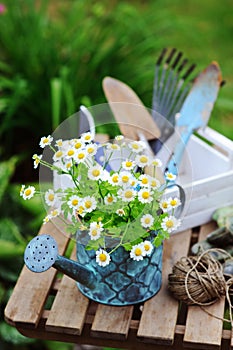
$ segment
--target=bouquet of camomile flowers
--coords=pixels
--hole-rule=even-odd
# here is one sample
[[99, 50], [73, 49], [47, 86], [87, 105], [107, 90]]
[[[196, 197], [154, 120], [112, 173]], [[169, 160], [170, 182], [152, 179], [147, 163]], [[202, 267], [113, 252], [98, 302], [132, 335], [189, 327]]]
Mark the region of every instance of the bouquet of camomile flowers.
[[[171, 232], [175, 231], [180, 226], [180, 219], [175, 217], [175, 209], [182, 204], [178, 198], [166, 196], [166, 190], [171, 180], [175, 181], [175, 177], [172, 173], [165, 174], [165, 181], [161, 184], [156, 175], [158, 170], [162, 165], [159, 159], [151, 158], [146, 155], [144, 142], [140, 141], [130, 141], [121, 136], [116, 136], [113, 141], [102, 144], [93, 141], [91, 133], [87, 132], [76, 139], [64, 140], [60, 139], [55, 141], [52, 136], [42, 137], [40, 141], [40, 148], [48, 148], [52, 155], [50, 163], [44, 159], [44, 155], [33, 154], [34, 167], [46, 167], [52, 170], [54, 176], [62, 176], [69, 180], [66, 187], [46, 189], [43, 194], [32, 186], [21, 186], [20, 195], [26, 200], [31, 198], [36, 194], [42, 195], [48, 208], [48, 213], [44, 220], [45, 225], [50, 220], [59, 219], [71, 236], [80, 231], [86, 238], [85, 248], [89, 250], [96, 250], [96, 262], [101, 266], [107, 266], [111, 261], [111, 254], [121, 246], [128, 252], [131, 259], [138, 261], [145, 259], [154, 249], [162, 244], [165, 239], [169, 238]], [[153, 175], [147, 175], [144, 170], [149, 166]], [[109, 249], [108, 241], [115, 242]]]

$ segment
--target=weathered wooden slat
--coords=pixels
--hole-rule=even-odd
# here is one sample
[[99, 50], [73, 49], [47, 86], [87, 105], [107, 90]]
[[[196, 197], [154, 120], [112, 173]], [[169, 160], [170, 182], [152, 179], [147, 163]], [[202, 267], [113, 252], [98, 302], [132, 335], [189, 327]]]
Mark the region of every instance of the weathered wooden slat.
[[131, 319], [133, 311], [133, 306], [123, 307], [112, 307], [99, 304], [96, 313], [91, 329], [91, 335], [97, 337], [104, 337], [108, 339], [121, 339], [123, 340], [127, 338], [128, 333]]
[[[53, 282], [56, 272], [55, 268], [52, 268], [45, 272], [40, 274], [37, 274], [30, 271], [24, 266], [18, 280], [10, 299], [5, 310], [5, 319], [12, 324], [20, 322], [21, 323], [27, 323], [35, 325], [38, 324], [43, 307], [46, 301], [47, 296]], [[39, 234], [48, 233], [55, 238], [58, 244], [59, 253], [63, 254], [66, 248], [69, 238], [62, 234], [51, 222], [41, 227]]]
[[[194, 347], [200, 347], [200, 343], [206, 349], [215, 347], [220, 348], [222, 336], [222, 321], [215, 317], [222, 318], [224, 314], [225, 297], [212, 305], [205, 308], [207, 312], [198, 306], [190, 306], [188, 309], [184, 339], [184, 344]], [[216, 228], [216, 225], [212, 222], [202, 226], [199, 236], [199, 240], [205, 239], [208, 233], [209, 233]], [[207, 313], [209, 313], [217, 317], [211, 316]]]
[[191, 230], [187, 230], [172, 236], [169, 240], [164, 242], [163, 267], [163, 281], [161, 289], [157, 295], [151, 299], [147, 301], [144, 305], [137, 335], [145, 340], [148, 339], [155, 339], [162, 344], [172, 344], [174, 339], [175, 330], [179, 304], [169, 293], [167, 287], [167, 276], [171, 271], [174, 264], [183, 256], [187, 255], [191, 236]]
[[[69, 334], [80, 335], [82, 331], [89, 303], [89, 299], [84, 296], [78, 289], [76, 282], [67, 276], [63, 276], [61, 284], [54, 301], [47, 320], [45, 327], [47, 331], [52, 331], [65, 333]], [[75, 248], [71, 256], [71, 259], [75, 259], [76, 254], [76, 250]]]

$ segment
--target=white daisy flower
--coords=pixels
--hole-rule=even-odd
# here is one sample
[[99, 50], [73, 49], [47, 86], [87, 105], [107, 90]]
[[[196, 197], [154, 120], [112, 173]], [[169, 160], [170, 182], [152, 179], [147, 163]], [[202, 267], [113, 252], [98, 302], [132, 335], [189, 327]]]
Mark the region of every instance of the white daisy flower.
[[50, 189], [46, 191], [45, 196], [45, 201], [48, 206], [54, 206], [55, 202], [57, 198], [56, 194], [55, 193], [52, 189]]
[[119, 184], [125, 187], [126, 186], [127, 186], [131, 185], [132, 175], [131, 173], [126, 171], [122, 171], [121, 173], [120, 171], [119, 178]]
[[115, 202], [116, 202], [117, 199], [116, 196], [113, 195], [109, 193], [108, 192], [107, 196], [104, 197], [104, 202], [106, 205], [110, 205]]
[[96, 197], [90, 196], [86, 196], [88, 197], [84, 197], [82, 202], [82, 206], [84, 207], [85, 212], [88, 212], [89, 213], [96, 209], [97, 203], [96, 199], [94, 198]]
[[77, 150], [75, 154], [74, 160], [78, 163], [82, 163], [86, 160], [87, 156], [87, 154], [86, 149], [79, 149], [81, 150]]
[[85, 145], [83, 141], [79, 138], [80, 139], [74, 139], [73, 142], [73, 147], [77, 150], [81, 149]]
[[161, 200], [159, 204], [159, 206], [163, 211], [164, 212], [168, 212], [171, 208], [170, 204], [169, 204], [168, 200], [164, 199], [165, 200]]
[[154, 219], [152, 215], [150, 214], [146, 214], [142, 216], [140, 222], [141, 220], [141, 224], [144, 228], [148, 228], [152, 226], [154, 222]]
[[145, 203], [149, 203], [153, 201], [153, 192], [148, 188], [142, 188], [138, 193], [138, 198], [140, 202]]
[[170, 233], [175, 230], [179, 227], [181, 223], [179, 219], [178, 219], [173, 216], [169, 216], [167, 217], [166, 217], [162, 220], [161, 227], [166, 231], [169, 233]]
[[64, 151], [64, 156], [68, 159], [73, 159], [76, 153], [75, 148], [71, 145], [69, 145]]
[[120, 178], [118, 173], [113, 173], [109, 178], [109, 183], [115, 186], [119, 185], [120, 181]]
[[118, 144], [114, 143], [107, 143], [107, 149], [112, 151], [116, 151], [120, 150], [120, 146]]
[[130, 145], [128, 145], [131, 150], [135, 153], [139, 153], [145, 149], [145, 144], [141, 141], [133, 141], [128, 144]]
[[42, 160], [42, 155], [40, 155], [34, 154], [32, 158], [34, 159], [34, 169], [35, 169], [39, 166], [40, 162], [41, 158]]
[[99, 249], [96, 253], [96, 261], [100, 266], [104, 267], [110, 263], [111, 259], [110, 255], [104, 250], [103, 249]]
[[55, 208], [57, 209], [52, 210], [50, 214], [50, 217], [53, 218], [54, 218], [60, 215], [61, 214], [61, 210], [59, 208]]
[[170, 197], [169, 199], [168, 197], [168, 202], [170, 205], [170, 207], [175, 209], [176, 208], [181, 205], [181, 202], [179, 198], [175, 197], [174, 198]]
[[162, 165], [162, 161], [158, 158], [156, 158], [151, 161], [151, 165], [152, 165], [156, 167], [161, 167]]
[[92, 222], [90, 225], [90, 227], [89, 234], [92, 240], [96, 240], [100, 238], [101, 234], [101, 233], [103, 230], [103, 224], [101, 222], [97, 223], [98, 222]]
[[46, 146], [51, 145], [52, 141], [53, 141], [53, 137], [50, 135], [46, 136], [48, 137], [42, 137], [39, 144], [41, 148], [45, 148]]
[[48, 223], [51, 219], [51, 215], [47, 215], [43, 220], [43, 224], [44, 224]]
[[139, 176], [140, 184], [142, 186], [146, 187], [150, 185], [150, 176], [145, 174], [143, 174]]
[[141, 243], [141, 244], [143, 247], [145, 254], [145, 255], [149, 255], [147, 256], [151, 255], [152, 252], [154, 248], [151, 242], [147, 240]]
[[120, 216], [124, 216], [125, 214], [125, 213], [124, 209], [121, 208], [116, 210], [116, 214]]
[[115, 140], [118, 141], [122, 141], [124, 138], [124, 136], [122, 135], [117, 135], [116, 137], [115, 135]]
[[141, 155], [137, 155], [135, 159], [136, 164], [140, 167], [143, 168], [146, 166], [149, 166], [151, 161], [149, 157], [147, 155], [143, 154]]
[[100, 179], [102, 175], [103, 169], [101, 166], [102, 165], [97, 164], [93, 166], [88, 169], [88, 175], [89, 179], [94, 180], [98, 180]]
[[158, 189], [161, 185], [160, 181], [156, 178], [154, 177], [150, 177], [150, 187], [154, 189]]
[[25, 187], [25, 185], [23, 189], [23, 185], [20, 192], [20, 194], [23, 198], [25, 200], [32, 198], [34, 195], [36, 190], [34, 186], [31, 186]]
[[165, 175], [166, 179], [170, 181], [174, 181], [176, 179], [176, 175], [169, 172], [166, 172]]
[[87, 133], [83, 133], [81, 136], [81, 140], [86, 143], [90, 143], [93, 139], [93, 137], [91, 133], [89, 132], [85, 132]]
[[24, 196], [23, 195], [25, 189], [25, 185], [22, 185], [20, 189], [20, 196]]
[[125, 188], [127, 189], [121, 190], [118, 191], [118, 196], [123, 200], [121, 201], [127, 202], [131, 202], [135, 197], [137, 193], [136, 191], [130, 188]]
[[69, 208], [76, 209], [77, 209], [79, 204], [80, 204], [81, 199], [80, 197], [76, 195], [72, 195], [69, 199], [67, 203], [69, 207]]
[[72, 160], [66, 160], [64, 166], [64, 170], [67, 171], [68, 171], [72, 168], [73, 164]]
[[58, 148], [61, 148], [63, 145], [63, 141], [64, 140], [60, 139], [55, 142], [55, 143]]
[[136, 165], [134, 161], [130, 160], [126, 160], [122, 162], [122, 168], [126, 170], [132, 170], [135, 166]]
[[62, 151], [62, 150], [59, 149], [53, 156], [54, 163], [55, 162], [61, 160], [64, 154]]
[[130, 252], [130, 257], [134, 260], [138, 261], [143, 260], [144, 256], [145, 256], [145, 252], [144, 248], [142, 244], [138, 244], [133, 246]]
[[97, 150], [98, 148], [96, 144], [90, 143], [92, 144], [88, 144], [86, 147], [86, 151], [88, 155], [94, 156], [97, 152]]

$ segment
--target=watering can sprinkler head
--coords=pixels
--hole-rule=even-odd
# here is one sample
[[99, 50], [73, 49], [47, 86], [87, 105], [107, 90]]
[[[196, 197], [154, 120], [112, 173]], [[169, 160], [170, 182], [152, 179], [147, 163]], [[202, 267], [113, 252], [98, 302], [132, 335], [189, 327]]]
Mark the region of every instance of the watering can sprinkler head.
[[24, 261], [28, 269], [32, 271], [37, 273], [44, 272], [51, 267], [53, 267], [80, 283], [91, 289], [95, 288], [97, 278], [94, 271], [82, 265], [75, 261], [59, 255], [58, 250], [57, 242], [52, 236], [45, 234], [34, 237], [28, 244], [25, 250], [24, 255]]

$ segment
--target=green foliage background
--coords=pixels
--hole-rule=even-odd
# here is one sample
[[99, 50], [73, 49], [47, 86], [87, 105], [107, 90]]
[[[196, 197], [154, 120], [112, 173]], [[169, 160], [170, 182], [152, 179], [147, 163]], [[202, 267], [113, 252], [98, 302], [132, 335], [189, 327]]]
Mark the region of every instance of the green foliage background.
[[33, 201], [28, 207], [18, 197], [19, 185], [22, 181], [33, 181], [37, 179], [32, 167], [31, 156], [35, 151], [40, 137], [49, 134], [65, 119], [79, 109], [80, 103], [87, 106], [106, 102], [101, 85], [104, 76], [109, 75], [124, 81], [134, 89], [147, 107], [151, 107], [155, 63], [162, 48], [166, 47], [181, 50], [191, 63], [197, 63], [197, 73], [204, 68], [214, 59], [219, 62], [226, 84], [220, 92], [210, 120], [209, 125], [233, 140], [233, 47], [232, 43], [233, 31], [233, 0], [195, 0], [151, 0], [145, 1], [133, 0], [129, 1], [59, 0], [5, 0], [6, 11], [0, 14], [0, 206], [0, 304], [1, 308], [0, 321], [0, 348], [6, 350], [15, 348], [68, 349], [70, 345], [51, 343], [35, 343], [20, 336], [3, 321], [3, 311], [22, 265], [22, 253], [26, 243], [38, 230], [44, 214], [40, 202]]

